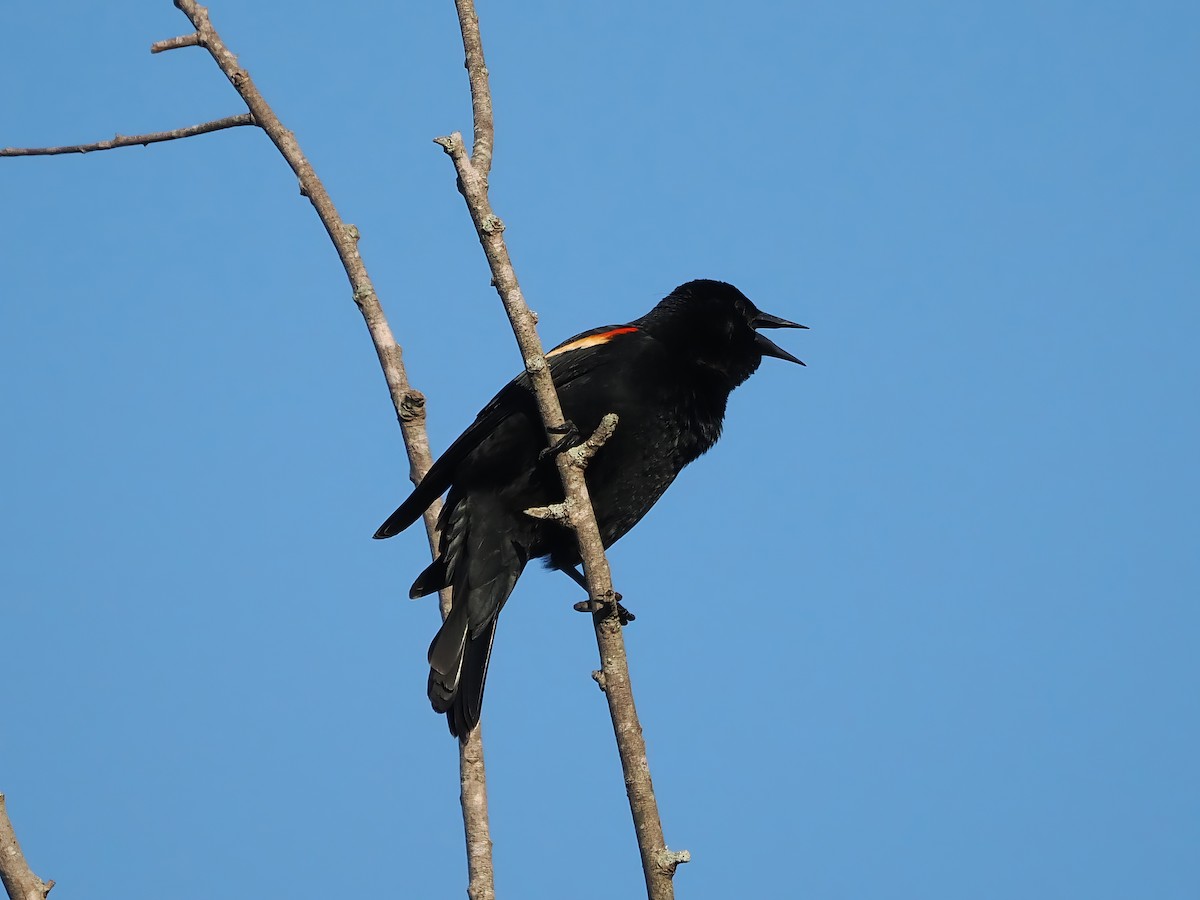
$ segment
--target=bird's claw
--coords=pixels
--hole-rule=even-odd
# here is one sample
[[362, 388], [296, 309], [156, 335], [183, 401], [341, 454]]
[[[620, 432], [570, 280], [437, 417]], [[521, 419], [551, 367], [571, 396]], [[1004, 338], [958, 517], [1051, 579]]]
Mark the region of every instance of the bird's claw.
[[[590, 599], [578, 602], [573, 607], [577, 612], [596, 613], [607, 611], [608, 605], [600, 601]], [[625, 626], [636, 620], [636, 616], [622, 605], [621, 601], [622, 597], [618, 592], [615, 596], [613, 603], [615, 606], [617, 617], [621, 625]]]
[[562, 426], [548, 428], [547, 431], [552, 435], [556, 436], [556, 440], [549, 446], [539, 452], [539, 461], [543, 461], [580, 445], [583, 440], [575, 424], [570, 420], [565, 420]]

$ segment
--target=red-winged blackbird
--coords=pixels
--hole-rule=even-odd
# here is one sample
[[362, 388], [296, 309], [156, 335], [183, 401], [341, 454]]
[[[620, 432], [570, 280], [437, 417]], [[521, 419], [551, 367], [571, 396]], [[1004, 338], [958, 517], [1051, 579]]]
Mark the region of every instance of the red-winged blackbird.
[[[719, 281], [697, 280], [680, 286], [643, 317], [624, 325], [598, 327], [572, 338], [546, 354], [564, 414], [578, 435], [589, 436], [607, 412], [619, 416], [615, 433], [591, 462], [585, 473], [603, 543], [608, 548], [644, 516], [686, 465], [708, 450], [719, 438], [729, 393], [756, 371], [764, 355], [804, 364], [755, 329], [805, 327], [762, 312], [734, 286]], [[529, 559], [548, 556], [547, 567], [563, 570], [578, 581], [579, 554], [574, 533], [564, 526], [527, 516], [524, 510], [562, 501], [563, 491], [527, 375], [522, 373], [486, 405], [469, 428], [436, 461], [408, 499], [379, 528], [374, 538], [389, 538], [411, 525], [440, 494], [450, 490], [440, 517], [438, 556], [416, 579], [409, 594], [415, 599], [451, 585], [454, 606], [430, 645], [428, 694], [435, 711], [446, 714], [451, 733], [464, 738], [479, 720], [484, 684], [499, 613]]]

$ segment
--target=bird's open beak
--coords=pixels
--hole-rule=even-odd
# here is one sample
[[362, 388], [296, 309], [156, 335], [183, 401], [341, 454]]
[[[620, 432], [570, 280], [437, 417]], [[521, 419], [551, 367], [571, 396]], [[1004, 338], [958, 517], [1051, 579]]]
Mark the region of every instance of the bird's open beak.
[[[804, 362], [780, 347], [764, 335], [756, 333], [756, 343], [763, 355], [781, 359], [805, 366]], [[797, 324], [770, 314], [759, 312], [752, 321], [752, 325], [755, 329], [794, 328], [806, 330], [807, 326]]]

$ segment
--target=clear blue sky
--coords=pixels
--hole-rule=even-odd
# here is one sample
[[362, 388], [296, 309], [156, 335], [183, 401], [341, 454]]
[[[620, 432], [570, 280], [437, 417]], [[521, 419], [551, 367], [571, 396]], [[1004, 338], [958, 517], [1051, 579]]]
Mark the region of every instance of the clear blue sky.
[[[764, 308], [813, 327], [781, 337], [809, 368], [769, 361], [732, 399], [725, 437], [612, 554], [616, 583], [639, 618], [626, 635], [669, 845], [694, 854], [676, 880], [681, 898], [1194, 900], [1200, 893], [1200, 712], [1197, 420], [1200, 253], [1200, 9], [1193, 3], [614, 3], [481, 4], [498, 124], [493, 198], [546, 342], [640, 315], [676, 284], [697, 276], [731, 280]], [[405, 494], [407, 466], [381, 374], [332, 249], [291, 174], [262, 134], [247, 128], [168, 145], [67, 158], [0, 160], [0, 377], [3, 381], [0, 784], [36, 871], [59, 880], [55, 898], [463, 897], [455, 745], [425, 701], [425, 650], [438, 618], [433, 603], [404, 599], [428, 552], [420, 532], [377, 543], [369, 535]], [[212, 3], [213, 19], [307, 152], [350, 222], [430, 412], [431, 441], [442, 449], [520, 364], [447, 161], [430, 138], [471, 124], [453, 4]], [[531, 567], [502, 617], [484, 714], [500, 897], [635, 898], [642, 881], [607, 715], [594, 683], [595, 641], [567, 580]], [[0, 145], [69, 143], [185, 125], [242, 111], [238, 99], [202, 50], [149, 56], [149, 43], [188, 30], [171, 3], [65, 1], [0, 7]]]

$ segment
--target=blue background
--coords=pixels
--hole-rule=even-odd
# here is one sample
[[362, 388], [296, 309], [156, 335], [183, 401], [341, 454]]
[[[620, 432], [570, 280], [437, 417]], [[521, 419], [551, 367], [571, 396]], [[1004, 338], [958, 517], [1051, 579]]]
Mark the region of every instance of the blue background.
[[[693, 276], [731, 280], [766, 310], [813, 326], [780, 337], [810, 368], [769, 361], [732, 399], [725, 437], [611, 555], [616, 583], [639, 619], [625, 634], [669, 845], [694, 854], [676, 878], [680, 897], [1192, 899], [1200, 895], [1200, 703], [1197, 476], [1200, 7], [1188, 2], [613, 3], [481, 4], [498, 128], [492, 197], [547, 345], [594, 325], [627, 321]], [[407, 466], [382, 377], [333, 250], [290, 172], [261, 132], [245, 128], [176, 143], [68, 158], [0, 160], [0, 377], [3, 381], [0, 785], [36, 872], [59, 880], [54, 897], [464, 896], [455, 747], [423, 695], [435, 604], [403, 599], [428, 554], [420, 531], [377, 543], [369, 535], [407, 492]], [[417, 388], [428, 393], [433, 447], [443, 449], [520, 363], [446, 158], [430, 138], [471, 124], [453, 4], [214, 3], [213, 20], [317, 167], [361, 245]], [[579, 593], [563, 577], [530, 568], [501, 621], [484, 713], [498, 895], [505, 897], [634, 898], [642, 882], [587, 618], [570, 611]], [[188, 31], [171, 3], [65, 1], [0, 7], [0, 146], [73, 143], [190, 124], [243, 111], [239, 99], [201, 49], [149, 56], [150, 42]]]

